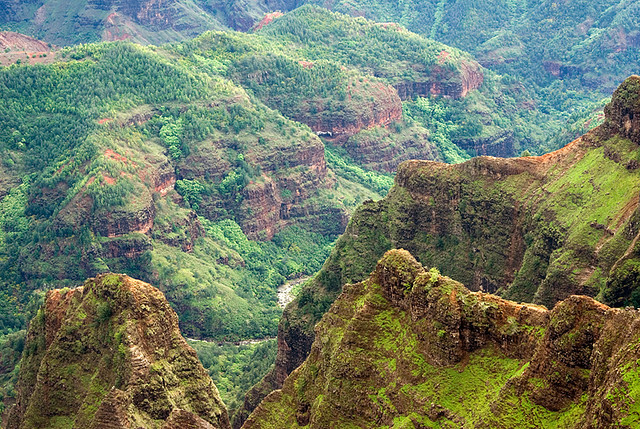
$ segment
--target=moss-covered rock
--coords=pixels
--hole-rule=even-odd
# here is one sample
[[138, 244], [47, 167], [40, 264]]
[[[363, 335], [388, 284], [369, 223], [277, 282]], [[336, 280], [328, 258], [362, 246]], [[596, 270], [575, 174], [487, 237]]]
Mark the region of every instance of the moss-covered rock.
[[196, 354], [180, 334], [177, 316], [160, 291], [147, 284], [123, 275], [105, 274], [89, 280], [81, 287], [71, 290], [53, 290], [48, 292], [45, 303], [31, 323], [27, 336], [18, 385], [17, 405], [10, 412], [8, 428], [91, 428], [114, 427], [172, 428], [182, 427], [205, 428], [230, 428], [226, 409], [215, 386], [198, 360]]
[[[605, 124], [557, 151], [543, 156], [506, 159], [479, 157], [458, 165], [449, 165], [427, 161], [408, 161], [400, 165], [394, 186], [384, 200], [364, 204], [356, 212], [323, 268], [314, 280], [286, 310], [278, 333], [286, 347], [280, 347], [274, 373], [289, 373], [302, 363], [309, 350], [299, 350], [297, 346], [308, 347], [314, 339], [313, 326], [339, 293], [342, 284], [362, 281], [388, 249], [405, 248], [426, 266], [437, 267], [443, 274], [462, 282], [471, 290], [496, 293], [506, 298], [550, 306], [574, 294], [588, 295], [616, 306], [640, 304], [640, 285], [636, 267], [640, 260], [639, 236], [640, 152], [636, 135], [640, 127], [635, 121], [640, 87], [640, 78], [633, 76], [623, 83], [607, 107]], [[262, 384], [255, 389], [265, 392], [282, 387], [269, 375], [270, 390]]]
[[435, 270], [425, 271], [407, 251], [393, 250], [385, 254], [370, 277], [361, 283], [345, 286], [342, 293], [316, 327], [314, 342], [308, 359], [287, 378], [282, 389], [271, 393], [247, 420], [244, 429], [353, 427], [372, 428], [463, 427], [468, 428], [557, 427], [566, 428], [632, 426], [640, 422], [634, 411], [638, 395], [634, 380], [638, 356], [637, 343], [640, 336], [640, 315], [637, 311], [612, 309], [586, 296], [571, 296], [550, 310], [541, 306], [511, 302], [482, 292], [471, 292], [461, 284], [441, 275]]

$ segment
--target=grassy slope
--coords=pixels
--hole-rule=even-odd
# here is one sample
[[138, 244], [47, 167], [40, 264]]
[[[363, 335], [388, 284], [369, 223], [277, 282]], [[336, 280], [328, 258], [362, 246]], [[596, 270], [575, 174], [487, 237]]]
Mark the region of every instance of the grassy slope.
[[[620, 399], [612, 398], [613, 410], [609, 416], [597, 415], [601, 424], [630, 423], [637, 418], [626, 401], [635, 394], [635, 386], [624, 382], [638, 372], [631, 353], [637, 340], [613, 327], [627, 317], [636, 318], [633, 313], [615, 310], [605, 313], [602, 306], [585, 298], [574, 299], [549, 312], [541, 307], [517, 305], [488, 295], [470, 293], [461, 285], [432, 271], [410, 276], [402, 259], [393, 251], [386, 254], [370, 278], [361, 283], [348, 286], [316, 328], [317, 336], [310, 356], [285, 382], [283, 389], [269, 396], [249, 419], [245, 428], [307, 427], [314, 428], [334, 423], [344, 427], [410, 428], [419, 427], [528, 427], [571, 428], [593, 421], [592, 411], [601, 405], [599, 396], [603, 391], [616, 392]], [[606, 383], [588, 383], [579, 388], [563, 385], [574, 370], [593, 380], [602, 372], [609, 374]], [[586, 364], [576, 363], [580, 353], [603, 357]], [[554, 379], [553, 370], [563, 373], [558, 382]], [[596, 328], [596, 338], [585, 332]], [[464, 349], [461, 355], [455, 353], [456, 346]], [[599, 339], [600, 329], [608, 329]]]

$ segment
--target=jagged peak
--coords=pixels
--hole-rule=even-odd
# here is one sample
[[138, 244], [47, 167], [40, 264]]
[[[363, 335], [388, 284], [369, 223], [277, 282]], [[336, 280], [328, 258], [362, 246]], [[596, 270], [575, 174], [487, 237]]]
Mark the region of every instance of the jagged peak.
[[422, 266], [408, 251], [401, 249], [393, 249], [385, 253], [378, 263], [372, 277], [375, 282], [379, 284], [392, 295], [398, 293], [402, 294], [406, 290], [410, 290], [417, 276], [425, 270]]
[[88, 280], [80, 288], [48, 291], [44, 304], [30, 324], [19, 378], [17, 403], [10, 412], [8, 428], [50, 427], [54, 422], [65, 427], [124, 427], [135, 421], [135, 426], [172, 428], [185, 427], [226, 429], [230, 427], [227, 412], [214, 385], [192, 349], [180, 334], [177, 316], [161, 292], [153, 286], [122, 274], [108, 273]]
[[[637, 423], [633, 405], [637, 396], [637, 340], [640, 329], [640, 313], [634, 310], [612, 309], [587, 296], [571, 295], [550, 310], [545, 307], [509, 301], [490, 294], [471, 292], [462, 285], [433, 271], [426, 271], [406, 250], [391, 250], [384, 255], [368, 280], [347, 287], [316, 327], [316, 339], [307, 361], [289, 376], [282, 389], [268, 396], [244, 425], [244, 429], [265, 429], [275, 427], [297, 427], [322, 428], [334, 425], [339, 418], [339, 426], [369, 427], [387, 425], [400, 421], [414, 421], [412, 416], [421, 415], [424, 426], [449, 424], [458, 427], [548, 427], [551, 422], [563, 422], [562, 427], [616, 427], [622, 422]], [[387, 288], [412, 279], [406, 299], [399, 303], [385, 296]]]
[[613, 94], [611, 102], [605, 106], [605, 122], [604, 127], [609, 133], [614, 134], [616, 133], [628, 138], [637, 144], [640, 144], [640, 76], [634, 75], [626, 79], [616, 90]]

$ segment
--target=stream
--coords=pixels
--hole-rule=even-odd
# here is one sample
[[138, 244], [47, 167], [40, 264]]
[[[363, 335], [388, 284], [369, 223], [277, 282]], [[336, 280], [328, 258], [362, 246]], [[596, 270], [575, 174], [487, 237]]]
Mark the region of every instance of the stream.
[[292, 290], [297, 286], [307, 281], [311, 277], [303, 277], [289, 281], [278, 287], [277, 291], [278, 299], [278, 305], [283, 309], [296, 297], [292, 294]]

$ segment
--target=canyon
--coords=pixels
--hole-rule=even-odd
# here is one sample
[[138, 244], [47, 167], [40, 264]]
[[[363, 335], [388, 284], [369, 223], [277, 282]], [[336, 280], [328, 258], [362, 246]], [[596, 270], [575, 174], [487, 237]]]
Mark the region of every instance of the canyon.
[[320, 273], [285, 310], [278, 332], [278, 352], [275, 368], [249, 392], [240, 416], [247, 416], [269, 392], [281, 388], [285, 380], [309, 355], [316, 335], [313, 328], [342, 290], [342, 285], [361, 282], [387, 250], [395, 248], [406, 249], [424, 265], [438, 268], [443, 274], [460, 281], [473, 291], [496, 293], [508, 299], [545, 305], [549, 308], [575, 294], [595, 296], [613, 305], [633, 304], [637, 255], [639, 181], [634, 160], [638, 157], [637, 127], [634, 121], [640, 111], [640, 76], [629, 77], [617, 90], [605, 110], [606, 116], [604, 124], [558, 151], [543, 156], [506, 159], [479, 157], [458, 165], [449, 165], [428, 161], [408, 161], [400, 165], [394, 186], [386, 198], [378, 202], [365, 202], [353, 216]]

